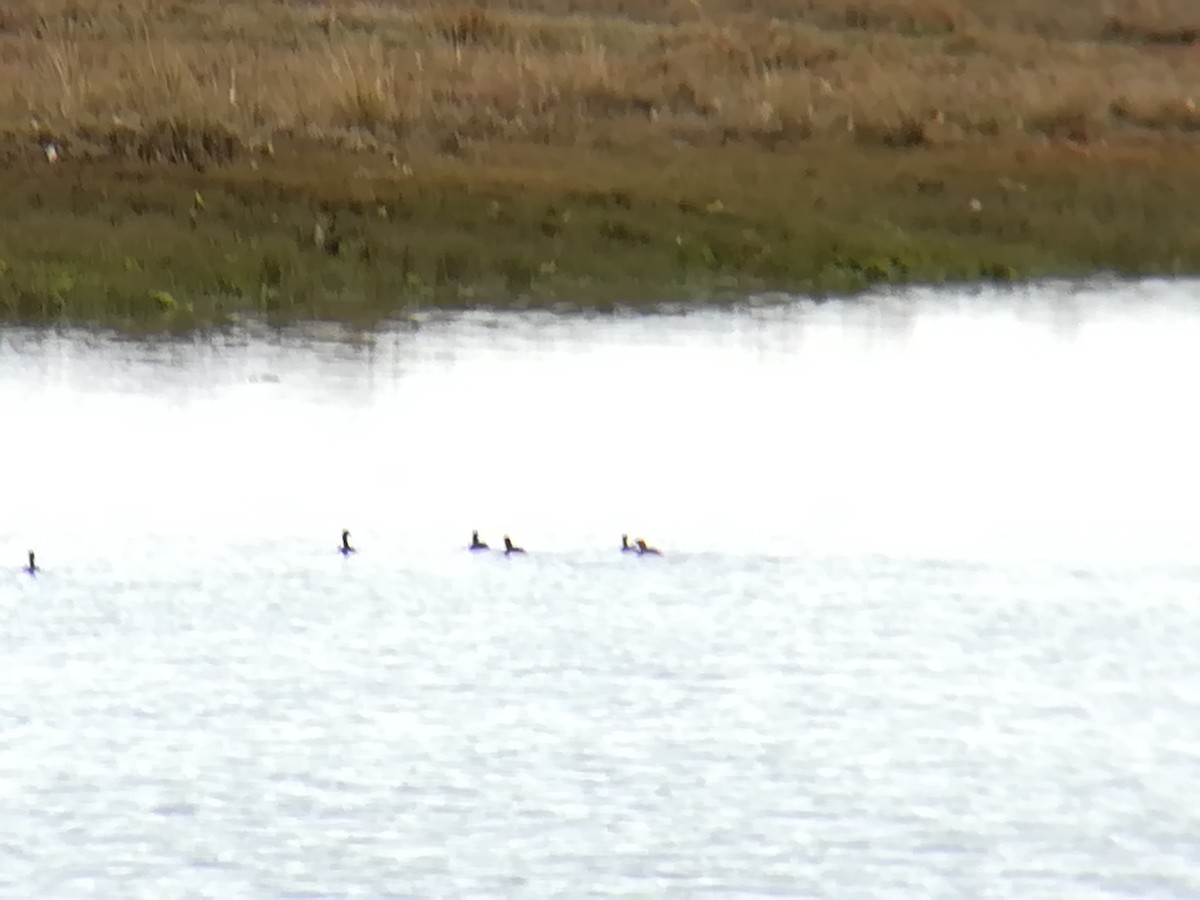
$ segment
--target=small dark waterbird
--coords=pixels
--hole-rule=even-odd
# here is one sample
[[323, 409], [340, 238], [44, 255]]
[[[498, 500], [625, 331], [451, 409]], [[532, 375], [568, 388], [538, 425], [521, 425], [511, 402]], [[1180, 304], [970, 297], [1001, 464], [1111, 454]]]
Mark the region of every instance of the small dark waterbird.
[[343, 556], [347, 556], [356, 552], [356, 549], [350, 545], [349, 540], [350, 532], [347, 530], [343, 530], [342, 535], [342, 543], [338, 550]]
[[488, 550], [489, 546], [487, 543], [480, 540], [478, 531], [472, 531], [472, 541], [469, 547], [469, 551], [481, 551]]
[[35, 561], [35, 554], [33, 550], [29, 550], [28, 553], [28, 565], [22, 569], [23, 571], [30, 575], [35, 575], [39, 570], [39, 569]]
[[629, 544], [628, 539], [628, 535], [623, 534], [621, 537], [621, 553], [635, 553], [639, 551], [635, 546]]
[[636, 543], [637, 545], [637, 551], [639, 555], [650, 555], [661, 556], [662, 554], [659, 549], [649, 546], [644, 539], [638, 539]]
[[526, 551], [522, 548], [514, 545], [509, 536], [504, 536], [505, 552], [506, 555], [517, 554], [524, 554]]

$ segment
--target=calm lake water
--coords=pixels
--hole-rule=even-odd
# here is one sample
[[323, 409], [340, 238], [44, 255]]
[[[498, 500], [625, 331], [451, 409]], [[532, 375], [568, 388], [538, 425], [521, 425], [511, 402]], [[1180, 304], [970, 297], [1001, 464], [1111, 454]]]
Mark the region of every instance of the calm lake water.
[[[599, 318], [477, 314], [433, 319], [361, 340], [263, 334], [151, 345], [73, 334], [0, 331], [0, 897], [545, 897], [1200, 897], [1200, 514], [1200, 312], [1188, 283], [1153, 283], [962, 295], [915, 292], [856, 304], [792, 305], [679, 315]], [[522, 559], [465, 552], [472, 528], [497, 545], [506, 532], [531, 551]], [[663, 547], [661, 559], [617, 553], [622, 532]], [[361, 552], [347, 559], [334, 552], [343, 527]], [[28, 547], [38, 550], [38, 576], [21, 572]]]

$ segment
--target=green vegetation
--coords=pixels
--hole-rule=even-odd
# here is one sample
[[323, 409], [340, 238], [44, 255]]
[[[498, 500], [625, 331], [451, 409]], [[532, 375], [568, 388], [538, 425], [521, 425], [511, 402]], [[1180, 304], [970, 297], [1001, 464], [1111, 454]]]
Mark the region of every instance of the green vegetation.
[[1200, 20], [1188, 2], [1145, 5], [1060, 0], [1003, 6], [978, 0], [814, 0], [758, 4], [749, 16], [736, 1], [638, 6], [611, 0], [550, 0], [484, 7], [283, 0], [159, 4], [110, 0], [12, 0], [0, 20], [0, 322], [83, 323], [133, 330], [188, 330], [254, 316], [277, 322], [324, 318], [364, 326], [426, 306], [609, 308], [671, 300], [720, 300], [758, 291], [853, 292], [880, 283], [1006, 280], [1107, 271], [1125, 274], [1200, 272], [1200, 168], [1194, 164], [1200, 122], [1191, 93], [1200, 87]]

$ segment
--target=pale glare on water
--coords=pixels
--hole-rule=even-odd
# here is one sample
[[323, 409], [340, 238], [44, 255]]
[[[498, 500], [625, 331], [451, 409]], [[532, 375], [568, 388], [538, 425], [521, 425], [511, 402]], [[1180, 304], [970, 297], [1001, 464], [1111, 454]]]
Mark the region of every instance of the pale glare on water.
[[[654, 317], [454, 316], [354, 341], [270, 335], [151, 345], [75, 334], [0, 331], [0, 897], [724, 897], [1200, 897], [1200, 418], [1200, 315], [1189, 284], [1170, 282], [966, 296], [913, 293], [853, 304], [803, 304]], [[531, 552], [521, 559], [464, 552], [473, 528], [497, 546], [506, 532]], [[646, 537], [666, 555], [641, 559], [617, 553], [621, 533]], [[346, 560], [334, 551], [344, 527], [361, 552]], [[20, 571], [30, 547], [43, 569], [35, 578]]]

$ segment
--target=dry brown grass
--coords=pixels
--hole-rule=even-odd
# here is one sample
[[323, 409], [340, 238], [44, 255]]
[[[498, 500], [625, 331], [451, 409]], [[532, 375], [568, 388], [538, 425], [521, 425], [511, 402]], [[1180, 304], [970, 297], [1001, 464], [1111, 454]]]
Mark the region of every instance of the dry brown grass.
[[68, 152], [111, 152], [141, 146], [128, 135], [178, 135], [180, 123], [266, 149], [279, 134], [401, 149], [418, 145], [458, 154], [480, 140], [599, 146], [664, 141], [708, 144], [752, 142], [774, 147], [819, 138], [907, 147], [1022, 134], [1091, 142], [1116, 132], [1187, 133], [1197, 130], [1195, 104], [1200, 97], [1200, 8], [1191, 0], [859, 0], [495, 0], [485, 7], [462, 3], [265, 0], [10, 0], [0, 13], [0, 123], [12, 132], [31, 128], [68, 144]]
[[118, 327], [185, 328], [242, 315], [372, 322], [419, 304], [571, 305], [737, 296], [756, 291], [845, 292], [881, 283], [1200, 271], [1199, 178], [1195, 164], [1200, 57], [1191, 0], [657, 0], [487, 0], [487, 5], [349, 0], [6, 0], [0, 17], [0, 321], [110, 323]]

